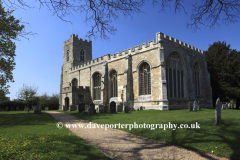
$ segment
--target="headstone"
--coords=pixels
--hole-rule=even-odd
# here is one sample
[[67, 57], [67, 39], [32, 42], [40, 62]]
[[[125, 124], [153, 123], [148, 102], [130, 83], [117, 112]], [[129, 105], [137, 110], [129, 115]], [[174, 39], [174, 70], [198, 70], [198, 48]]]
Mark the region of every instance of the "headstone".
[[143, 110], [143, 109], [142, 105], [139, 109], [139, 110]]
[[193, 111], [193, 109], [192, 102], [189, 101], [188, 107], [189, 111]]
[[58, 110], [62, 110], [62, 105], [61, 107], [60, 105]]
[[98, 109], [98, 113], [104, 113], [104, 109], [103, 105], [99, 105]]
[[45, 107], [45, 110], [49, 110], [49, 107]]
[[63, 106], [63, 111], [67, 111], [67, 106]]
[[41, 110], [39, 108], [39, 101], [40, 101], [38, 97], [36, 101], [37, 101], [37, 109], [33, 112], [36, 114], [41, 114]]
[[228, 109], [233, 109], [233, 100], [231, 100], [230, 103], [230, 108]]
[[215, 123], [213, 124], [217, 125], [221, 123], [221, 108], [222, 104], [220, 100], [220, 98], [218, 98], [216, 102], [215, 117]]
[[201, 108], [200, 101], [198, 101], [198, 109], [200, 112]]
[[197, 109], [198, 105], [196, 100], [195, 99], [193, 106], [193, 111], [197, 111]]
[[93, 115], [94, 113], [94, 111], [92, 107], [90, 107], [86, 110], [88, 110], [88, 115]]
[[19, 107], [17, 105], [16, 110], [17, 111], [19, 111]]
[[137, 111], [139, 111], [139, 108], [137, 108]]
[[74, 105], [70, 105], [69, 111], [70, 110], [71, 111], [75, 111], [75, 106]]
[[87, 115], [87, 112], [86, 111], [82, 111], [82, 115]]
[[79, 103], [78, 108], [78, 112], [81, 113], [83, 111], [85, 111], [85, 103]]
[[8, 111], [8, 107], [6, 107], [6, 111]]
[[129, 106], [125, 106], [124, 109], [124, 113], [128, 113], [129, 108], [127, 107]]
[[107, 113], [108, 111], [108, 106], [106, 104], [104, 107], [104, 113]]
[[225, 104], [225, 109], [228, 109], [228, 103]]
[[94, 111], [95, 109], [95, 105], [96, 104], [92, 103], [90, 105], [90, 109], [91, 107]]
[[37, 108], [37, 106], [32, 106], [33, 111], [35, 111]]
[[231, 105], [231, 103], [228, 104], [228, 109], [230, 109]]

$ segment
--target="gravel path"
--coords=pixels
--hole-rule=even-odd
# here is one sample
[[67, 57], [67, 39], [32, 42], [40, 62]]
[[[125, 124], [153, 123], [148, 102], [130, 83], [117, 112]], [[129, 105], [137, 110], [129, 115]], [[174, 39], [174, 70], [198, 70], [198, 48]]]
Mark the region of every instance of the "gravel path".
[[[210, 153], [206, 153], [199, 151], [191, 151], [183, 148], [179, 148], [173, 145], [168, 145], [164, 142], [146, 138], [145, 137], [137, 136], [131, 133], [124, 131], [116, 129], [112, 129], [108, 128], [107, 130], [100, 128], [94, 128], [90, 129], [84, 128], [72, 128], [72, 127], [68, 129], [78, 136], [82, 138], [92, 145], [99, 149], [102, 153], [111, 158], [115, 160], [160, 160], [158, 159], [165, 160], [183, 160], [187, 159], [192, 160], [208, 160], [206, 159], [215, 160], [228, 160], [228, 158], [223, 157], [219, 157], [215, 155]], [[82, 124], [86, 126], [89, 124], [89, 121], [78, 118], [73, 116], [68, 113], [63, 113], [51, 111], [46, 112], [50, 114], [56, 119], [64, 124]], [[91, 122], [93, 124], [97, 124], [92, 122]]]

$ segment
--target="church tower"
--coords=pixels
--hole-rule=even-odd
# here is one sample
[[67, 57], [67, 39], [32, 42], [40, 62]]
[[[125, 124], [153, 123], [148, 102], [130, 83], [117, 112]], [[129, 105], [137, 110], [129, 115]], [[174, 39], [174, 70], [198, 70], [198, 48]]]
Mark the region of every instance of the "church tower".
[[75, 36], [73, 33], [70, 37], [70, 39], [64, 42], [63, 65], [67, 63], [70, 63], [71, 65], [71, 67], [81, 64], [85, 63], [84, 62], [92, 60], [92, 41], [82, 40], [84, 39], [78, 38], [78, 35]]
[[63, 51], [63, 63], [61, 73], [60, 92], [60, 97], [59, 102], [60, 108], [64, 105], [62, 99], [63, 88], [68, 87], [71, 82], [71, 79], [69, 79], [69, 70], [74, 67], [85, 63], [86, 62], [92, 60], [92, 41], [88, 41], [84, 39], [78, 38], [78, 35], [72, 34], [70, 37], [70, 39], [64, 42]]

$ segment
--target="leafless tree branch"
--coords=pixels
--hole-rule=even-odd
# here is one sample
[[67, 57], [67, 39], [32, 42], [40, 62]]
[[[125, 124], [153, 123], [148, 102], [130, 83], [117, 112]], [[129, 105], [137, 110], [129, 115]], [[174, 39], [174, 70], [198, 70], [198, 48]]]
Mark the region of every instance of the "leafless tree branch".
[[[81, 16], [85, 16], [85, 24], [91, 25], [91, 29], [88, 31], [86, 36], [90, 38], [92, 37], [97, 38], [98, 33], [102, 39], [109, 39], [108, 34], [113, 34], [116, 32], [116, 28], [112, 24], [118, 17], [120, 15], [133, 18], [132, 16], [135, 12], [136, 14], [143, 13], [142, 8], [149, 0], [35, 0], [40, 3], [40, 7], [42, 6], [46, 6], [52, 11], [53, 15], [57, 15], [60, 19], [66, 22], [71, 22], [66, 19], [74, 13], [77, 13]], [[189, 27], [195, 30], [200, 28], [198, 27], [202, 25], [212, 28], [217, 25], [220, 25], [220, 21], [226, 24], [238, 22], [240, 11], [240, 0], [202, 0], [192, 5], [192, 12], [190, 18], [192, 22], [187, 23], [187, 27]], [[159, 12], [167, 12], [167, 8], [174, 6], [174, 12], [180, 12], [183, 10], [186, 15], [188, 15], [185, 9], [184, 0], [150, 0], [154, 7], [160, 5]], [[6, 0], [3, 2], [8, 2], [10, 8], [11, 7], [20, 8], [29, 7], [25, 1], [26, 0]], [[17, 1], [18, 4], [14, 2]]]
[[240, 12], [240, 1], [238, 0], [206, 0], [201, 2], [203, 3], [199, 4], [192, 4], [192, 8], [193, 6], [191, 17], [190, 17], [192, 22], [191, 23], [187, 23], [187, 26], [194, 29], [199, 29], [199, 25], [203, 25], [211, 28], [212, 30], [216, 25], [220, 25], [220, 22], [222, 18], [222, 22], [226, 24], [238, 22], [238, 20]]

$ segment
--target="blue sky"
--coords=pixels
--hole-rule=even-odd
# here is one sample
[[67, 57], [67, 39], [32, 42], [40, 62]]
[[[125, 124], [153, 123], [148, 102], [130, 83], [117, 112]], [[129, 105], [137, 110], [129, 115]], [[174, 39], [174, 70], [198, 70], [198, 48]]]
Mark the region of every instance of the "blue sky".
[[[38, 95], [42, 95], [44, 93], [51, 94], [60, 92], [60, 82], [61, 68], [63, 61], [63, 42], [69, 39], [71, 34], [71, 24], [63, 21], [47, 9], [47, 7], [43, 6], [39, 10], [39, 3], [34, 1], [28, 4], [33, 8], [18, 9], [14, 12], [14, 16], [24, 22], [29, 23], [30, 24], [25, 24], [27, 32], [31, 31], [38, 34], [34, 36], [28, 35], [29, 40], [21, 37], [21, 41], [16, 41], [16, 66], [13, 74], [15, 82], [8, 85], [12, 86], [9, 88], [10, 94], [8, 95], [11, 100], [17, 98], [16, 94], [23, 85], [24, 84], [38, 87]], [[92, 54], [93, 59], [106, 54], [112, 54], [149, 41], [156, 38], [156, 33], [161, 32], [186, 43], [203, 50], [207, 50], [210, 44], [217, 41], [225, 41], [230, 44], [232, 49], [236, 49], [240, 52], [240, 34], [239, 30], [240, 26], [240, 22], [226, 25], [221, 23], [221, 25], [213, 30], [205, 27], [201, 27], [201, 30], [195, 31], [186, 27], [186, 22], [190, 22], [190, 17], [186, 15], [182, 12], [174, 14], [174, 8], [166, 9], [166, 13], [158, 13], [159, 6], [153, 7], [150, 2], [142, 8], [146, 14], [133, 14], [133, 20], [120, 15], [118, 19], [113, 24], [118, 31], [113, 35], [107, 35], [110, 37], [110, 41], [99, 39], [92, 39]], [[79, 38], [87, 39], [85, 36], [88, 30], [90, 30], [90, 25], [86, 25], [84, 22], [85, 15], [80, 15], [76, 13], [70, 17], [65, 17], [73, 22], [72, 31], [73, 34], [77, 34]], [[191, 12], [190, 4], [185, 2], [187, 11]]]

